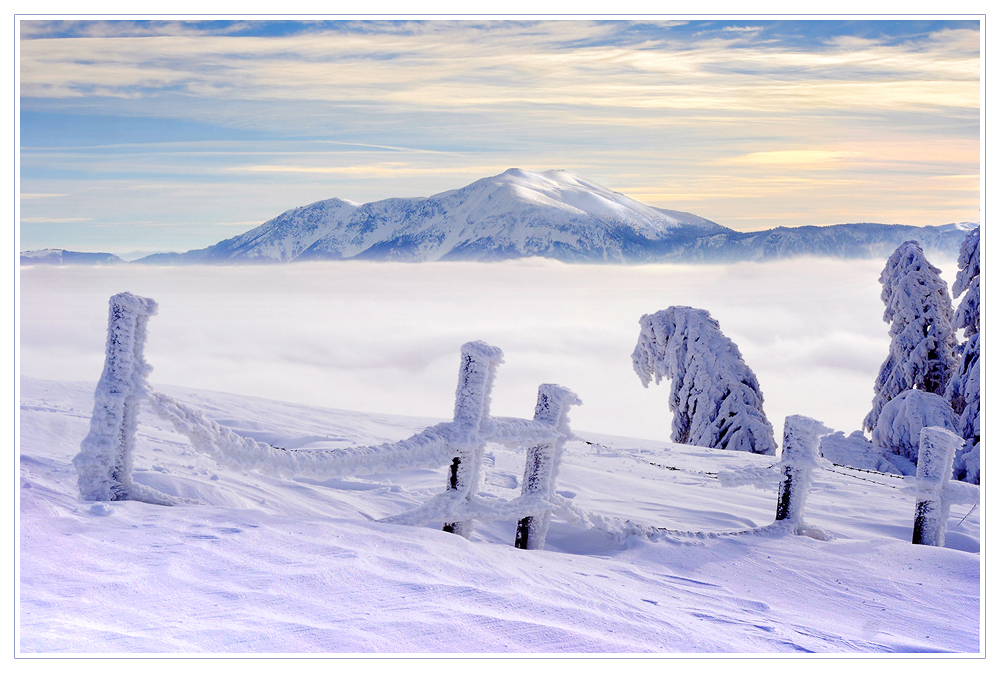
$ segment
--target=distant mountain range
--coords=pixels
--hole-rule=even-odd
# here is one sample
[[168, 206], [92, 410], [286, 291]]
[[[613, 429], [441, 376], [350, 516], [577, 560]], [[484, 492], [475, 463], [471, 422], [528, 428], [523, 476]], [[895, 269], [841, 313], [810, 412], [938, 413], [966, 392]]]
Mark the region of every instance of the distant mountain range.
[[[447, 260], [491, 261], [536, 256], [572, 262], [609, 263], [692, 262], [710, 263], [773, 259], [804, 255], [851, 257], [887, 256], [904, 240], [918, 239], [923, 247], [956, 253], [967, 231], [977, 225], [968, 223], [921, 227], [869, 223], [780, 228], [741, 233], [690, 213], [651, 207], [561, 169], [537, 173], [512, 168], [497, 176], [484, 178], [465, 187], [424, 198], [394, 198], [361, 205], [335, 198], [292, 209], [249, 231], [206, 248], [182, 253], [158, 253], [135, 260], [132, 264], [244, 264], [353, 259], [413, 262]], [[113, 263], [99, 260], [96, 253], [40, 251], [22, 254], [20, 263]], [[41, 253], [61, 253], [62, 262], [54, 262], [55, 256]], [[96, 255], [88, 262], [77, 255]]]
[[41, 250], [20, 252], [20, 265], [36, 265], [40, 264], [51, 265], [100, 265], [127, 264], [125, 260], [113, 254], [105, 253], [76, 252], [58, 249], [45, 249]]

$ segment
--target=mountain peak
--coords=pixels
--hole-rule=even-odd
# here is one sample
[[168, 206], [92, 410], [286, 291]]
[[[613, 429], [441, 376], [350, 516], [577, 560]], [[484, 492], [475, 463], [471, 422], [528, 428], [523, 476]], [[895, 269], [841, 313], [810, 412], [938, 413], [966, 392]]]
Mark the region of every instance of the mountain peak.
[[[456, 189], [421, 198], [391, 198], [360, 205], [337, 197], [292, 209], [258, 227], [202, 250], [169, 256], [171, 262], [245, 263], [329, 259], [364, 259], [405, 261], [468, 260], [487, 261], [536, 256], [569, 261], [630, 263], [681, 260], [694, 261], [756, 259], [798, 254], [867, 255], [905, 233], [884, 225], [873, 225], [861, 233], [847, 224], [842, 227], [746, 233], [737, 232], [690, 213], [652, 207], [567, 170], [532, 171], [515, 167]], [[961, 232], [924, 231], [923, 239], [941, 238], [941, 248], [952, 244]], [[156, 264], [160, 258], [144, 260]]]
[[431, 200], [459, 200], [495, 211], [505, 208], [517, 210], [534, 207], [546, 211], [561, 211], [567, 215], [594, 219], [605, 224], [621, 224], [629, 228], [635, 228], [640, 236], [659, 240], [668, 231], [684, 225], [714, 229], [716, 233], [727, 230], [719, 225], [691, 214], [654, 208], [566, 170], [556, 169], [537, 172], [518, 168], [510, 168], [501, 174], [481, 179], [465, 187], [431, 196]]
[[296, 260], [361, 258], [418, 261], [445, 259], [491, 260], [530, 256], [540, 256], [579, 261], [636, 261], [661, 254], [678, 239], [731, 231], [693, 214], [656, 209], [565, 170], [531, 171], [512, 167], [499, 175], [483, 178], [461, 188], [422, 198], [392, 198], [361, 205], [336, 198], [294, 208], [256, 228], [191, 255], [200, 261], [241, 262], [280, 262]]

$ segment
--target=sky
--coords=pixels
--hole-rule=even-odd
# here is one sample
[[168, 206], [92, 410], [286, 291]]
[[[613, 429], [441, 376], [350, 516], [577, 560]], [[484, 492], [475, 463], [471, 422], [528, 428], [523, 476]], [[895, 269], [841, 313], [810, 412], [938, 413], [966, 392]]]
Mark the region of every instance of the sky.
[[877, 222], [925, 225], [981, 220], [981, 32], [978, 20], [695, 20], [663, 16], [656, 20], [216, 20], [19, 20], [19, 247], [127, 253], [202, 248], [255, 227], [289, 209], [335, 196], [361, 203], [393, 197], [430, 196], [515, 167], [531, 170], [567, 169], [652, 206], [691, 212], [737, 230], [850, 222]]

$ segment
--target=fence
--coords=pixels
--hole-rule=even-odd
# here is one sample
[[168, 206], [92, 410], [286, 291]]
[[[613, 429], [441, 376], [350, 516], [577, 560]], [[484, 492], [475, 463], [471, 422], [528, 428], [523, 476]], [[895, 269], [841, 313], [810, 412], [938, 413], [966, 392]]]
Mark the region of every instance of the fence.
[[962, 438], [942, 427], [926, 427], [921, 430], [916, 481], [913, 491], [916, 496], [916, 503], [912, 543], [936, 546], [944, 546], [950, 505], [975, 504], [979, 502], [979, 486], [951, 480], [955, 451], [964, 444]]
[[[961, 438], [944, 428], [926, 427], [921, 430], [916, 479], [909, 479], [911, 485], [907, 490], [916, 497], [912, 544], [944, 546], [950, 505], [975, 504], [979, 502], [980, 490], [978, 486], [951, 480], [955, 451], [964, 443]], [[771, 468], [751, 468], [739, 471], [719, 474], [719, 479], [723, 486], [753, 485], [764, 488], [774, 476], [773, 468], [778, 468], [783, 476], [779, 486], [775, 522], [787, 521], [795, 527], [796, 532], [806, 532], [803, 516], [813, 470], [818, 467], [832, 470], [834, 466], [820, 455], [819, 444], [822, 435], [829, 432], [819, 421], [802, 416], [788, 416], [785, 423], [782, 451], [782, 460]]]
[[95, 405], [88, 434], [81, 444], [81, 452], [72, 460], [79, 474], [78, 481], [82, 497], [87, 500], [110, 501], [134, 499], [163, 503], [167, 497], [132, 482], [132, 465], [139, 406], [150, 390], [145, 380], [152, 369], [144, 359], [144, 348], [148, 318], [157, 314], [156, 301], [125, 293], [112, 296], [109, 302], [109, 315], [105, 365], [95, 393]]
[[[146, 379], [152, 369], [143, 358], [147, 319], [158, 311], [156, 301], [125, 293], [111, 297], [105, 367], [97, 387], [90, 430], [73, 462], [78, 471], [81, 496], [87, 500], [109, 501], [130, 499], [171, 505], [181, 500], [137, 484], [131, 478], [139, 404], [144, 400], [193, 445], [226, 467], [243, 470], [254, 469], [281, 476], [340, 477], [384, 473], [406, 469], [449, 466], [444, 491], [413, 509], [381, 520], [388, 523], [419, 525], [435, 521], [444, 522], [443, 530], [469, 537], [477, 520], [518, 518], [514, 546], [524, 549], [542, 549], [552, 515], [620, 537], [637, 534], [652, 538], [670, 534], [691, 537], [719, 537], [728, 533], [688, 533], [615, 520], [585, 512], [554, 491], [565, 442], [573, 436], [568, 424], [568, 408], [581, 403], [576, 394], [556, 384], [540, 384], [533, 419], [492, 417], [489, 404], [497, 367], [504, 361], [501, 350], [480, 341], [463, 344], [453, 421], [432, 426], [400, 442], [351, 448], [289, 451], [239, 435], [205, 417], [201, 412], [151, 389]], [[802, 522], [813, 469], [833, 466], [819, 455], [819, 437], [830, 431], [818, 421], [802, 416], [788, 416], [785, 423], [781, 461], [770, 468], [752, 467], [717, 475], [722, 486], [751, 485], [768, 489], [779, 479], [775, 523], [761, 529], [788, 528], [799, 534], [815, 534]], [[942, 428], [923, 428], [920, 440], [918, 474], [910, 489], [917, 499], [912, 543], [943, 546], [950, 505], [979, 503], [979, 487], [950, 480], [951, 466], [961, 438]], [[490, 442], [527, 451], [521, 495], [508, 501], [478, 496], [485, 447]]]
[[[139, 500], [169, 505], [176, 499], [135, 484], [131, 475], [139, 403], [145, 399], [162, 419], [168, 420], [178, 432], [187, 436], [194, 448], [208, 454], [221, 464], [236, 469], [255, 469], [282, 476], [340, 477], [390, 472], [409, 468], [451, 466], [444, 491], [415, 509], [384, 519], [388, 522], [415, 525], [437, 520], [446, 522], [443, 530], [469, 537], [476, 519], [519, 518], [515, 546], [527, 549], [541, 549], [552, 512], [567, 510], [566, 501], [554, 492], [564, 444], [572, 435], [568, 421], [568, 408], [582, 403], [570, 390], [554, 384], [541, 384], [533, 420], [490, 416], [490, 399], [496, 371], [504, 359], [501, 350], [480, 341], [463, 344], [453, 421], [432, 426], [400, 442], [342, 449], [290, 451], [243, 437], [205, 418], [199, 411], [151, 389], [146, 380], [152, 368], [143, 359], [147, 318], [157, 312], [155, 301], [124, 293], [111, 297], [105, 369], [95, 393], [95, 406], [90, 431], [74, 461], [78, 471], [81, 496], [89, 500]], [[526, 449], [527, 455], [521, 495], [510, 500], [481, 499], [477, 494], [487, 442]]]

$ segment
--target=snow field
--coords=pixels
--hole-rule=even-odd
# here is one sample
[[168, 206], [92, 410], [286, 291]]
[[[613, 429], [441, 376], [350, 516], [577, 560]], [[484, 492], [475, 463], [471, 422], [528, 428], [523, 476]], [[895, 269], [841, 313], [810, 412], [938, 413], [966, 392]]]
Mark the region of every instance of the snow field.
[[[710, 538], [668, 534], [655, 542], [636, 537], [619, 540], [554, 519], [543, 551], [514, 550], [514, 520], [478, 523], [470, 540], [441, 532], [438, 525], [410, 527], [372, 522], [410, 508], [444, 489], [445, 470], [413, 470], [361, 479], [284, 479], [223, 469], [195, 451], [145, 406], [140, 410], [134, 477], [138, 484], [204, 504], [165, 507], [130, 501], [98, 503], [80, 501], [72, 461], [88, 428], [95, 384], [21, 379], [19, 651], [26, 653], [803, 653], [979, 652], [979, 513], [954, 506], [945, 548], [910, 545], [914, 499], [901, 491], [902, 480], [859, 472], [815, 470], [804, 519], [833, 538], [829, 541], [777, 532]], [[766, 525], [774, 519], [776, 492], [720, 487], [715, 472], [772, 465], [775, 458], [579, 432], [582, 439], [566, 443], [557, 492], [590, 513], [680, 531], [733, 532]], [[297, 449], [368, 444], [402, 439], [437, 421], [338, 411], [221, 393], [156, 386], [240, 434]], [[486, 451], [483, 496], [509, 497], [520, 489], [525, 454], [490, 444]]]

